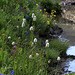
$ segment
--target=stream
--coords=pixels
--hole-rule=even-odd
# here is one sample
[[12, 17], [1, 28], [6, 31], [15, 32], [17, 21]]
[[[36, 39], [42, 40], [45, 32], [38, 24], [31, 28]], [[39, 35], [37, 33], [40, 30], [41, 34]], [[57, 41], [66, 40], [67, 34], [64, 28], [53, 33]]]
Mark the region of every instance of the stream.
[[[63, 31], [62, 35], [59, 36], [59, 39], [64, 42], [65, 41], [67, 41], [70, 45], [66, 52], [67, 56], [71, 55], [74, 56], [75, 56], [75, 22], [69, 20], [65, 18], [63, 18], [64, 14], [62, 16], [60, 15], [57, 16], [56, 20], [56, 24], [63, 29]], [[70, 73], [74, 73], [75, 75], [75, 58], [69, 57], [66, 59], [63, 58], [62, 61], [63, 61], [60, 66], [61, 66], [60, 69], [64, 69], [63, 70], [61, 75], [64, 75]], [[67, 11], [65, 12], [71, 11], [72, 11], [72, 10], [75, 6], [74, 4], [74, 6], [70, 6], [69, 10], [66, 5], [65, 7], [62, 8], [65, 9], [66, 7]], [[75, 8], [73, 11], [75, 12]], [[68, 5], [68, 7], [69, 7], [69, 6]], [[74, 16], [75, 16], [75, 15], [74, 14]]]

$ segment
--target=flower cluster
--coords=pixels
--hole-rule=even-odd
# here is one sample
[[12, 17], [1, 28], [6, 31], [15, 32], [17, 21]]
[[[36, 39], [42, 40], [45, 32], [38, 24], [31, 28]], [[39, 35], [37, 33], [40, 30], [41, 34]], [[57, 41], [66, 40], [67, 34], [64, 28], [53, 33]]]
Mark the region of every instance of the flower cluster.
[[49, 47], [49, 43], [47, 39], [45, 42], [46, 43], [46, 47]]
[[25, 25], [26, 20], [27, 19], [23, 18], [22, 27], [26, 26]]
[[36, 17], [34, 13], [32, 13], [33, 22], [34, 21], [36, 21]]

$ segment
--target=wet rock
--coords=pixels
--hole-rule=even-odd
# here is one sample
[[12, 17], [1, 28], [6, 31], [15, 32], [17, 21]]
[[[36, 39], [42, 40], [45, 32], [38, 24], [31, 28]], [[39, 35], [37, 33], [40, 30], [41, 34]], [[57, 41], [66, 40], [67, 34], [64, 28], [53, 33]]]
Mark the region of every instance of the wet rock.
[[51, 28], [54, 30], [54, 31], [58, 29], [58, 26], [57, 25], [53, 25], [55, 26]]
[[57, 26], [59, 25], [54, 25], [54, 27], [52, 27], [48, 30], [47, 30], [43, 33], [39, 33], [39, 37], [47, 38], [51, 38], [49, 39], [54, 38], [58, 38], [59, 34], [60, 36], [63, 31], [63, 29], [59, 27]]
[[54, 32], [54, 31], [51, 27], [50, 30], [49, 30], [52, 35]]

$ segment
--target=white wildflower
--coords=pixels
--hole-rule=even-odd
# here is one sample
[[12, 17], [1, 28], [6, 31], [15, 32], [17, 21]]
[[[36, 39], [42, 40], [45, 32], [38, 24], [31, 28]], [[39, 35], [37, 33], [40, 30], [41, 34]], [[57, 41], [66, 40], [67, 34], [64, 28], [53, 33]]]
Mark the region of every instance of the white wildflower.
[[37, 52], [36, 54], [37, 58], [39, 55]]
[[10, 37], [9, 35], [8, 39], [12, 38]]
[[22, 21], [22, 27], [26, 26], [25, 25], [24, 21], [23, 23]]
[[16, 27], [19, 28], [19, 26]]
[[45, 43], [48, 43], [48, 40], [46, 40]]
[[23, 18], [23, 22], [26, 22], [26, 20], [27, 19]]
[[60, 57], [57, 57], [57, 61], [60, 61]]
[[36, 21], [36, 16], [34, 16], [33, 19], [33, 21]]
[[16, 44], [14, 43], [16, 42], [12, 42], [12, 45]]
[[33, 14], [32, 12], [32, 18], [35, 16], [34, 12]]
[[33, 26], [31, 26], [30, 29], [30, 31], [33, 30]]
[[48, 62], [49, 64], [51, 61], [51, 59], [49, 59]]
[[29, 55], [29, 58], [32, 59], [32, 55]]
[[22, 27], [26, 26], [25, 25], [26, 19], [24, 18], [22, 23]]
[[37, 38], [34, 38], [34, 42], [36, 43], [37, 42]]
[[46, 43], [46, 47], [49, 47], [49, 43]]

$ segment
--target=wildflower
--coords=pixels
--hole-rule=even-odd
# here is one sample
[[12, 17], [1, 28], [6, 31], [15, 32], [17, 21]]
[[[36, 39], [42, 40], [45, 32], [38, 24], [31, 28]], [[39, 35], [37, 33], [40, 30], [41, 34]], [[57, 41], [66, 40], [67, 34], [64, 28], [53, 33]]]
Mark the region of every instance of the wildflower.
[[56, 15], [53, 16], [56, 17]]
[[38, 5], [37, 3], [36, 5]]
[[31, 26], [30, 29], [30, 31], [33, 30], [33, 26]]
[[0, 75], [3, 75], [1, 72]]
[[60, 57], [57, 57], [57, 61], [60, 61]]
[[22, 9], [22, 7], [19, 8]]
[[46, 9], [43, 10], [46, 11]]
[[41, 10], [41, 7], [40, 8]]
[[51, 61], [51, 59], [49, 59], [48, 62], [49, 64]]
[[36, 43], [37, 42], [37, 38], [34, 38], [34, 42]]
[[29, 55], [29, 58], [32, 59], [32, 55]]
[[32, 18], [35, 16], [34, 12], [33, 14], [32, 12]]
[[35, 5], [37, 4], [35, 3], [34, 3]]
[[28, 34], [28, 32], [25, 33]]
[[29, 16], [27, 16], [27, 19], [29, 19]]
[[14, 73], [13, 69], [12, 71], [11, 69], [11, 75], [15, 74]]
[[23, 18], [22, 27], [26, 26], [25, 25], [25, 23], [23, 23], [27, 21], [25, 20], [27, 19]]
[[19, 26], [16, 27], [19, 28]]
[[46, 14], [48, 13], [47, 11]]
[[48, 26], [50, 23], [48, 20], [47, 22]]
[[13, 56], [10, 57], [13, 58]]
[[24, 21], [23, 23], [22, 21], [22, 27], [26, 26], [25, 25]]
[[5, 34], [2, 34], [3, 37]]
[[33, 21], [36, 21], [36, 16], [34, 16], [33, 19]]
[[16, 46], [14, 46], [14, 49], [16, 49]]
[[40, 13], [42, 11], [40, 8]]
[[10, 37], [9, 35], [8, 39], [12, 38]]
[[55, 19], [54, 22], [56, 21]]
[[37, 58], [39, 55], [37, 52], [36, 54]]
[[54, 12], [56, 12], [55, 10]]
[[12, 50], [11, 53], [15, 53], [15, 50]]
[[49, 43], [46, 43], [46, 47], [49, 47]]
[[48, 43], [48, 40], [46, 40], [45, 43]]
[[14, 43], [16, 42], [12, 42], [12, 45], [16, 44]]

